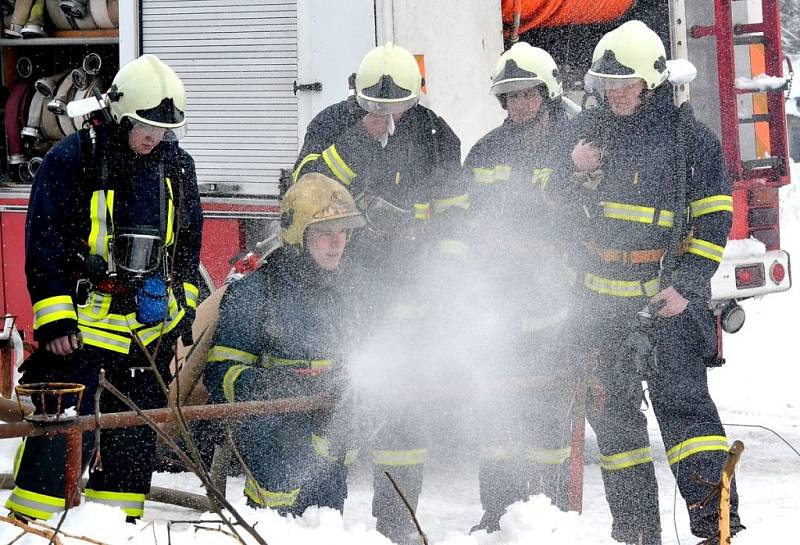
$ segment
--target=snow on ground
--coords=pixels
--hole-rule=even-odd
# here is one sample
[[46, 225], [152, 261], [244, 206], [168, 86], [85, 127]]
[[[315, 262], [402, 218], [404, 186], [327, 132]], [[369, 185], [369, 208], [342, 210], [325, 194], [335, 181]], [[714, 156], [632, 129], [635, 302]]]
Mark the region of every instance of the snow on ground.
[[[796, 448], [800, 448], [800, 359], [797, 355], [797, 320], [794, 312], [800, 308], [800, 288], [783, 294], [743, 303], [748, 317], [742, 332], [724, 337], [727, 365], [710, 371], [710, 385], [730, 438], [743, 440], [746, 447], [738, 474], [742, 520], [749, 528], [734, 539], [734, 545], [760, 545], [787, 541], [787, 536], [796, 535], [796, 523], [800, 508], [800, 457], [771, 432], [755, 426], [772, 427]], [[610, 544], [610, 516], [603, 494], [595, 442], [589, 431], [585, 472], [584, 514], [560, 513], [541, 496], [513, 506], [501, 521], [502, 531], [489, 536], [482, 532], [467, 536], [467, 530], [481, 518], [475, 461], [453, 462], [452, 452], [436, 452], [427, 468], [425, 485], [417, 515], [433, 545], [545, 545]], [[284, 519], [271, 512], [256, 512], [244, 506], [241, 478], [230, 479], [227, 496], [249, 521], [255, 524], [270, 545], [389, 545], [388, 541], [374, 530], [374, 520], [370, 515], [371, 495], [370, 472], [365, 466], [356, 466], [351, 474], [350, 491], [343, 517], [329, 509], [311, 509], [300, 519]], [[168, 537], [167, 520], [206, 520], [214, 516], [176, 507], [148, 503], [144, 521], [126, 525], [122, 511], [86, 502], [69, 514], [63, 530], [110, 544], [149, 545], [171, 543], [178, 545], [207, 545], [235, 542], [215, 529], [218, 525], [171, 524]], [[675, 495], [674, 480], [667, 465], [655, 422], [649, 412], [651, 437], [656, 453], [656, 465], [659, 482], [664, 545], [684, 545], [698, 542], [688, 531], [688, 517], [681, 498]], [[782, 228], [784, 249], [800, 256], [800, 168], [794, 168], [794, 184], [783, 190]], [[199, 482], [193, 475], [156, 474], [153, 484], [200, 492]], [[10, 472], [18, 440], [0, 441], [0, 472]], [[0, 524], [0, 543], [10, 543], [19, 532], [9, 525]], [[30, 536], [15, 542], [19, 545], [45, 544], [47, 540]], [[0, 501], [4, 502], [9, 491], [0, 491]], [[64, 538], [64, 544], [81, 542]]]

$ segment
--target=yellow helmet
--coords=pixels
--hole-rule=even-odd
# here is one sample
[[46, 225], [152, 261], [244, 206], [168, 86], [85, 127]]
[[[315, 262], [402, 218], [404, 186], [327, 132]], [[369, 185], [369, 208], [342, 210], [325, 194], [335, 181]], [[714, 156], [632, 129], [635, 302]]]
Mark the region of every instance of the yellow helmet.
[[130, 121], [171, 130], [172, 133], [179, 133], [185, 126], [186, 95], [183, 83], [171, 68], [154, 55], [145, 54], [123, 66], [115, 76], [109, 93], [111, 114], [118, 123], [127, 117]]
[[549, 53], [541, 48], [534, 47], [525, 42], [518, 42], [501, 55], [492, 73], [492, 79], [491, 92], [499, 98], [508, 93], [522, 90], [542, 85], [546, 88], [548, 98], [553, 99], [560, 97], [563, 92], [557, 65]]
[[405, 49], [390, 42], [383, 46], [377, 47], [365, 56], [358, 67], [355, 84], [357, 101], [364, 110], [383, 114], [398, 113], [413, 107], [419, 101], [422, 78], [416, 60], [412, 54]]
[[621, 84], [629, 84], [631, 79], [640, 79], [644, 81], [647, 89], [655, 89], [668, 79], [669, 73], [667, 69], [665, 47], [659, 36], [641, 21], [631, 20], [604, 35], [600, 40], [594, 50], [591, 67], [586, 75], [585, 82], [587, 89], [601, 91], [610, 86]]
[[302, 246], [307, 227], [313, 225], [325, 224], [333, 228], [350, 229], [364, 226], [366, 222], [357, 208], [351, 195], [343, 185], [319, 173], [310, 173], [303, 176], [287, 190], [282, 202], [281, 227], [281, 237], [285, 244]]

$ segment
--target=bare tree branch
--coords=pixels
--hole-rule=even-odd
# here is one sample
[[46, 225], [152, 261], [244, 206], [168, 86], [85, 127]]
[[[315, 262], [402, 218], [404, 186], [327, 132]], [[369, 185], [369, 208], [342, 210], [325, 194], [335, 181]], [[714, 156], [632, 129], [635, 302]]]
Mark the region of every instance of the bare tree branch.
[[154, 422], [142, 412], [136, 404], [105, 379], [103, 379], [103, 387], [105, 388], [132, 410], [136, 412], [149, 427], [170, 447], [186, 466], [197, 475], [200, 479], [208, 494], [209, 498], [218, 510], [217, 514], [224, 520], [232, 532], [244, 543], [243, 539], [238, 533], [234, 526], [221, 512], [223, 508], [231, 514], [239, 525], [243, 527], [260, 545], [268, 545], [264, 539], [238, 512], [227, 500], [224, 493], [219, 491], [213, 484], [207, 471], [197, 464], [181, 449], [179, 445]]
[[423, 544], [428, 545], [428, 541], [426, 536], [421, 527], [414, 510], [394, 479], [388, 471], [384, 471], [384, 475], [388, 478], [393, 487], [407, 509], [410, 515]]

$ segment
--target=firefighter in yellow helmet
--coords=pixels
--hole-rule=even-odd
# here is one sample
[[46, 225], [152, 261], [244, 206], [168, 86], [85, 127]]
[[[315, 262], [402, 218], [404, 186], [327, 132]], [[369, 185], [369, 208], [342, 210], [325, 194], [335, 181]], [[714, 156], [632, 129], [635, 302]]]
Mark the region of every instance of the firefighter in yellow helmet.
[[207, 359], [204, 382], [214, 402], [219, 403], [314, 395], [330, 395], [337, 406], [332, 413], [315, 412], [250, 418], [241, 423], [237, 433], [237, 444], [252, 474], [244, 486], [249, 505], [270, 508], [300, 516], [308, 506], [318, 505], [342, 510], [346, 496], [346, 467], [353, 455], [348, 450], [350, 416], [346, 401], [347, 375], [345, 356], [350, 339], [355, 279], [337, 271], [352, 231], [366, 223], [345, 187], [321, 174], [307, 174], [289, 189], [282, 202], [281, 229], [282, 246], [266, 257], [262, 267], [229, 285], [220, 305], [219, 321]]
[[[584, 307], [577, 341], [597, 357], [596, 376], [604, 392], [603, 403], [591, 403], [590, 422], [597, 435], [601, 453], [600, 464], [613, 519], [612, 536], [620, 542], [650, 545], [661, 544], [658, 493], [645, 415], [640, 410], [643, 379], [646, 383], [671, 467], [687, 506], [704, 503], [708, 490], [700, 481], [717, 482], [729, 445], [707, 385], [706, 363], [716, 360], [716, 323], [709, 309], [710, 281], [721, 260], [731, 222], [731, 189], [718, 137], [695, 119], [687, 107], [675, 108], [664, 45], [658, 35], [640, 21], [630, 21], [608, 33], [597, 43], [585, 87], [599, 95], [599, 107], [582, 115], [573, 145], [571, 202], [583, 252], [573, 254], [571, 260]], [[718, 508], [713, 503], [688, 510], [693, 534], [717, 544]], [[730, 516], [732, 534], [742, 529], [737, 510], [738, 498], [732, 488]]]
[[[34, 313], [34, 338], [40, 347], [24, 365], [23, 382], [75, 382], [86, 386], [79, 414], [93, 413], [99, 370], [105, 368], [106, 378], [143, 409], [161, 407], [166, 403], [155, 372], [169, 382], [172, 347], [180, 335], [189, 343], [198, 294], [202, 217], [193, 160], [176, 142], [185, 128], [186, 96], [182, 82], [172, 69], [153, 55], [145, 55], [121, 67], [104, 99], [104, 109], [94, 112], [93, 126], [62, 139], [46, 155], [33, 184], [26, 226], [26, 272]], [[91, 466], [86, 499], [123, 508], [130, 518], [141, 517], [151, 478], [155, 441], [155, 434], [147, 426], [102, 431], [102, 471]], [[26, 440], [13, 491], [5, 505], [19, 516], [43, 519], [64, 508], [64, 440], [38, 437]], [[99, 400], [102, 413], [128, 409], [107, 393]], [[154, 372], [134, 336], [150, 351], [161, 341]]]
[[491, 386], [509, 381], [529, 383], [545, 381], [559, 386], [542, 390], [518, 389], [499, 397], [491, 388], [482, 396], [477, 421], [480, 434], [480, 496], [485, 515], [472, 530], [496, 531], [507, 506], [532, 494], [545, 493], [562, 509], [567, 509], [567, 476], [570, 430], [570, 401], [575, 388], [560, 334], [569, 316], [568, 284], [564, 281], [561, 262], [563, 239], [562, 223], [548, 196], [556, 175], [569, 159], [563, 135], [569, 130], [558, 66], [546, 51], [521, 41], [502, 54], [493, 72], [490, 89], [508, 115], [502, 124], [477, 141], [464, 162], [464, 174], [470, 185], [470, 249], [484, 289], [479, 308], [503, 317], [503, 335], [484, 353], [477, 353], [475, 366], [485, 365], [481, 374]]
[[[433, 270], [431, 262], [445, 252], [460, 252], [464, 246], [454, 233], [456, 218], [465, 213], [470, 201], [460, 175], [460, 141], [445, 121], [429, 109], [419, 104], [422, 79], [415, 57], [403, 47], [390, 43], [368, 51], [356, 71], [354, 96], [322, 111], [309, 125], [294, 176], [319, 171], [346, 185], [367, 220], [367, 227], [354, 234], [344, 266], [356, 265], [369, 270], [372, 287], [365, 290], [371, 300], [374, 316], [367, 324], [375, 334], [378, 327], [407, 332], [410, 321], [419, 326], [432, 320], [422, 304], [430, 298], [421, 292], [430, 287], [418, 281], [419, 268]], [[385, 424], [380, 426], [373, 445], [374, 487], [373, 513], [377, 518], [377, 529], [395, 542], [403, 542], [415, 531], [404, 506], [382, 472], [389, 469], [415, 507], [422, 487], [422, 470], [427, 454], [424, 420], [424, 400], [412, 398], [419, 392], [410, 385], [393, 391], [408, 394], [391, 409], [378, 409], [385, 417]], [[409, 347], [423, 345], [418, 333], [408, 332], [396, 356], [405, 363], [394, 365], [383, 358], [383, 376], [396, 385], [411, 382], [412, 365], [425, 360], [425, 355]], [[375, 402], [388, 401], [388, 396]]]

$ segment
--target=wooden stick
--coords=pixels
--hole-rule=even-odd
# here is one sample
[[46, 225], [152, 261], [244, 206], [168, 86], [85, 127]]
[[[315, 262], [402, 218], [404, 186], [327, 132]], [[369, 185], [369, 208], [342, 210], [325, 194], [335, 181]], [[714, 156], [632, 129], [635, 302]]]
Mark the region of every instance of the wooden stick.
[[729, 545], [731, 536], [730, 529], [730, 507], [731, 485], [734, 475], [736, 466], [744, 449], [742, 441], [736, 440], [730, 448], [725, 465], [721, 473], [720, 482], [720, 491], [719, 514], [718, 520], [719, 528], [720, 545]]
[[[15, 526], [23, 530], [23, 534], [30, 534], [50, 540], [55, 545], [63, 545], [54, 532], [50, 531], [40, 530], [32, 527], [27, 524], [16, 519], [3, 516], [0, 516], [0, 521], [6, 522]], [[19, 537], [18, 538], [13, 541], [17, 541]]]
[[388, 471], [384, 471], [384, 475], [388, 478], [393, 487], [409, 512], [413, 522], [424, 545], [429, 545], [427, 538], [421, 527], [414, 510], [394, 479]]

